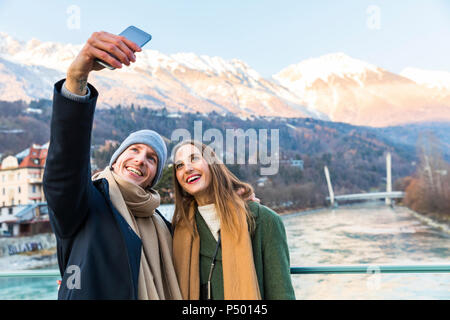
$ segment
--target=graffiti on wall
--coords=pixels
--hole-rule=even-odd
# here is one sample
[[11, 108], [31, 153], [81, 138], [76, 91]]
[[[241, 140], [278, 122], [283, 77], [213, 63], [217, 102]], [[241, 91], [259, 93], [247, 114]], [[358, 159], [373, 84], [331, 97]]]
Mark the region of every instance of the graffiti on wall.
[[25, 242], [27, 243], [23, 243], [16, 245], [8, 245], [8, 249], [9, 255], [14, 255], [20, 253], [27, 252], [36, 251], [44, 249], [42, 244], [40, 243], [42, 242]]

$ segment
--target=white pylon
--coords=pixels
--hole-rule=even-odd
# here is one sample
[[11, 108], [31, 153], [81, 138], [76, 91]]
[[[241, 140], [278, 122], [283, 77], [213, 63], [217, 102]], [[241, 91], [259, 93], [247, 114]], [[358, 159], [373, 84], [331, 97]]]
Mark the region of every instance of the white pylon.
[[331, 182], [329, 171], [326, 165], [324, 168], [324, 169], [327, 182], [330, 199], [330, 202], [331, 206], [334, 206], [334, 194]]
[[[391, 167], [391, 153], [388, 152], [386, 156], [386, 192], [392, 192], [392, 186]], [[391, 205], [391, 199], [389, 198], [385, 198], [385, 201], [386, 205]]]

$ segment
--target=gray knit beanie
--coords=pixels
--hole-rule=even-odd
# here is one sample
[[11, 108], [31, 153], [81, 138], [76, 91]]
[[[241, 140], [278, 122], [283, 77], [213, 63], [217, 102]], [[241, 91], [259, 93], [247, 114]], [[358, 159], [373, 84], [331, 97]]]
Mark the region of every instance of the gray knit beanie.
[[156, 153], [158, 157], [158, 161], [157, 170], [155, 177], [149, 187], [152, 188], [160, 180], [167, 157], [167, 149], [165, 144], [162, 138], [159, 134], [152, 130], [141, 130], [132, 133], [123, 141], [119, 147], [114, 153], [111, 158], [109, 165], [111, 167], [124, 150], [133, 144], [143, 144], [147, 145], [153, 149]]

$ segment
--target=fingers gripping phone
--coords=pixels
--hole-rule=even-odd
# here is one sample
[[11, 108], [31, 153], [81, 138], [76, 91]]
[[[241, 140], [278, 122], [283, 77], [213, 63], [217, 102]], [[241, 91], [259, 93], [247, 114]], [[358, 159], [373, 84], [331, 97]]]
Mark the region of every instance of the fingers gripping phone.
[[[134, 26], [130, 26], [127, 28], [118, 35], [123, 36], [137, 44], [141, 48], [148, 42], [152, 39], [152, 36], [149, 34]], [[99, 59], [96, 59], [96, 62], [105, 67], [111, 70], [112, 70], [116, 69], [107, 63]], [[115, 58], [118, 60], [117, 58], [113, 56]]]

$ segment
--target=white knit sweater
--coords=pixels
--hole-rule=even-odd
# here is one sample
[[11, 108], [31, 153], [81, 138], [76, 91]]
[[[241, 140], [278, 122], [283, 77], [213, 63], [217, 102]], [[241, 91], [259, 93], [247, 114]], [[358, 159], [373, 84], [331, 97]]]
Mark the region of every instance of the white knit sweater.
[[202, 206], [198, 206], [198, 210], [202, 217], [204, 219], [215, 239], [218, 240], [218, 233], [220, 229], [220, 219], [215, 207], [215, 204], [210, 204], [208, 205]]

